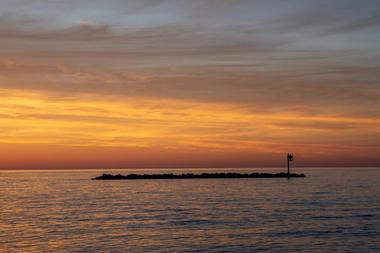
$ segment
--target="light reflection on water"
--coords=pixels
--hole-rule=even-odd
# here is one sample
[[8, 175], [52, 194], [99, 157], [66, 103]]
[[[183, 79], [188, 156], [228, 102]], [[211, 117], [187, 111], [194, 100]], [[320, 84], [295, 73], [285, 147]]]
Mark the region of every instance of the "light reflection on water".
[[[99, 175], [103, 171], [34, 171], [0, 172], [0, 252], [111, 252], [144, 252], [148, 251], [177, 252], [195, 252], [200, 251], [215, 252], [224, 251], [251, 252], [257, 250], [269, 250], [273, 252], [293, 252], [297, 250], [308, 252], [328, 252], [333, 250], [356, 252], [380, 252], [380, 169], [358, 169], [343, 168], [339, 169], [310, 169], [298, 170], [307, 174], [307, 178], [283, 179], [204, 179], [182, 180], [102, 181], [88, 180]], [[111, 173], [119, 172], [126, 174], [134, 172], [149, 174], [152, 170], [115, 170]], [[211, 170], [192, 170], [186, 169], [179, 172], [199, 172]], [[158, 173], [163, 170], [153, 170]]]

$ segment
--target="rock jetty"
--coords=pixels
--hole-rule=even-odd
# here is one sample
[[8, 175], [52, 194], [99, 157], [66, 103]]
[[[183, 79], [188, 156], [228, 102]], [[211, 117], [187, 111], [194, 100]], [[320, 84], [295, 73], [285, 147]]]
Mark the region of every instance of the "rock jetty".
[[134, 174], [124, 175], [118, 174], [114, 175], [110, 174], [105, 174], [91, 179], [96, 180], [127, 180], [150, 179], [210, 179], [215, 178], [219, 179], [230, 178], [302, 178], [306, 176], [303, 174], [290, 173], [286, 173], [282, 172], [283, 173], [224, 173], [207, 173], [195, 174], [191, 173], [181, 174], [175, 174], [171, 173], [167, 174]]

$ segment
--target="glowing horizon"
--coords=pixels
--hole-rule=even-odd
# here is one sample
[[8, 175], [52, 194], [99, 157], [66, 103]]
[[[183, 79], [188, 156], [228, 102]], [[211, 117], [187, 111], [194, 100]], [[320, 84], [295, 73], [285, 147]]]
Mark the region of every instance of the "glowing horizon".
[[[140, 149], [150, 150], [157, 156], [164, 152], [166, 155], [182, 153], [185, 159], [191, 160], [193, 156], [202, 153], [235, 153], [235, 157], [246, 161], [249, 154], [263, 154], [279, 158], [283, 156], [284, 150], [292, 150], [304, 157], [303, 151], [321, 156], [336, 155], [348, 153], [353, 157], [378, 151], [371, 147], [371, 143], [366, 142], [351, 144], [355, 140], [347, 137], [353, 134], [353, 138], [370, 136], [380, 130], [380, 119], [373, 117], [351, 117], [335, 115], [310, 115], [283, 113], [265, 113], [251, 112], [242, 106], [234, 104], [147, 98], [137, 97], [123, 101], [121, 97], [113, 96], [107, 97], [90, 94], [78, 95], [65, 98], [35, 91], [2, 90], [0, 92], [2, 99], [0, 103], [2, 122], [2, 145], [25, 146], [31, 145], [31, 149], [38, 145], [49, 156], [49, 147], [54, 146], [58, 147], [66, 159], [78, 159], [75, 154], [65, 157], [65, 149], [78, 148], [84, 152], [88, 149], [86, 156], [90, 156], [94, 148], [98, 149], [96, 153], [101, 152], [101, 148], [134, 150], [133, 153]], [[125, 167], [130, 162], [129, 153], [125, 151]], [[31, 150], [26, 149], [26, 153], [22, 153], [23, 159], [28, 158], [28, 153], [35, 153]], [[19, 163], [27, 165], [30, 158]], [[146, 159], [143, 151], [140, 160]], [[256, 157], [258, 164], [262, 164], [261, 159]], [[123, 160], [119, 157], [114, 157], [118, 162]], [[2, 162], [7, 161], [7, 157], [2, 157]], [[203, 162], [208, 167], [208, 162], [205, 158]], [[112, 159], [106, 159], [112, 164]], [[326, 137], [328, 142], [333, 144], [326, 144]], [[44, 144], [48, 148], [44, 150]], [[158, 164], [166, 162], [162, 160]]]

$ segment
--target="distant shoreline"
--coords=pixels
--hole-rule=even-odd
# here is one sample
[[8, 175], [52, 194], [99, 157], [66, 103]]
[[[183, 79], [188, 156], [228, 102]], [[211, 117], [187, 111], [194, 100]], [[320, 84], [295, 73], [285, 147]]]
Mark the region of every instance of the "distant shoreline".
[[207, 173], [195, 174], [191, 173], [181, 174], [175, 174], [171, 173], [165, 174], [132, 174], [124, 175], [118, 174], [114, 175], [110, 174], [105, 174], [91, 179], [94, 180], [130, 180], [153, 179], [210, 179], [217, 178], [215, 179], [232, 178], [303, 178], [306, 176], [303, 174], [289, 173], [280, 172], [282, 173]]

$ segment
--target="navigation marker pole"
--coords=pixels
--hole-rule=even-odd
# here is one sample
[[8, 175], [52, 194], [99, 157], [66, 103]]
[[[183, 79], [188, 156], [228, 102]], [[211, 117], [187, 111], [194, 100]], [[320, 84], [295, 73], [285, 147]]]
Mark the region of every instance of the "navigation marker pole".
[[287, 174], [288, 172], [288, 178], [290, 175], [290, 161], [293, 161], [294, 159], [294, 155], [289, 153], [287, 155], [287, 160], [288, 170]]

